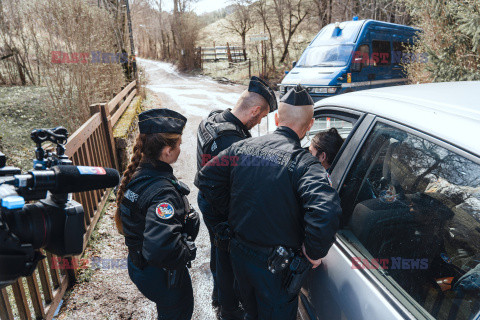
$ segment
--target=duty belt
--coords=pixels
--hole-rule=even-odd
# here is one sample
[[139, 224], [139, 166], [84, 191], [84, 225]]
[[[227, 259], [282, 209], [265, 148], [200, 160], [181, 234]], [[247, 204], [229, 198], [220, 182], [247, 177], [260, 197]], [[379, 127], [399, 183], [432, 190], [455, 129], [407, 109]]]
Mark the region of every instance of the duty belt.
[[269, 257], [275, 249], [272, 247], [268, 247], [260, 246], [244, 240], [242, 239], [237, 235], [234, 235], [236, 236], [232, 239], [232, 243], [238, 247], [247, 254], [254, 257], [263, 262], [267, 262]]
[[266, 266], [268, 270], [274, 274], [282, 271], [286, 269], [289, 265], [292, 259], [295, 255], [294, 250], [288, 248], [283, 246], [271, 247], [263, 247], [244, 240], [237, 235], [233, 241], [233, 245], [238, 247], [241, 250], [247, 255], [256, 259], [259, 263], [260, 261], [262, 266]]

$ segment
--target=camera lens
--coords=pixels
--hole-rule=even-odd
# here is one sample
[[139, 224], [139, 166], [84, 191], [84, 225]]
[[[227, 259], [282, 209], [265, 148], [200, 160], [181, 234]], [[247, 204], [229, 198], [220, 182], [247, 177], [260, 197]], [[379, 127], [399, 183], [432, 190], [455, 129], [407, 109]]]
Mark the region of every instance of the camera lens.
[[83, 249], [83, 234], [85, 233], [84, 216], [83, 208], [78, 202], [72, 201], [67, 204], [58, 204], [50, 198], [31, 204], [26, 205], [22, 210], [5, 214], [5, 219], [12, 233], [17, 236], [22, 243], [30, 243], [36, 249], [43, 248], [52, 253], [58, 255], [65, 255], [80, 254]]

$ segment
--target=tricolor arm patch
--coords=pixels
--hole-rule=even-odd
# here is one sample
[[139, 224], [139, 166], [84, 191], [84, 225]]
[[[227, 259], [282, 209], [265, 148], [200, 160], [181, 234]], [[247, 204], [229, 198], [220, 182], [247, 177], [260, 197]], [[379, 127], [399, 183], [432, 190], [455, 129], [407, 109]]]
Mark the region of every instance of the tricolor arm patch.
[[174, 216], [175, 210], [172, 204], [168, 202], [162, 202], [158, 204], [156, 208], [156, 215], [161, 219], [167, 220], [172, 218]]

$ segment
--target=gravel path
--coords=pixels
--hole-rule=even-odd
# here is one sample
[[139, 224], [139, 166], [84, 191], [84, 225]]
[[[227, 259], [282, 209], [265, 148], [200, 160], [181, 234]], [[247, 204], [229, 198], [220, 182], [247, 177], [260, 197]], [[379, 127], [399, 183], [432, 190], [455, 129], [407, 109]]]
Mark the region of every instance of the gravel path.
[[[61, 319], [156, 319], [155, 305], [140, 294], [129, 278], [125, 262], [127, 251], [123, 238], [115, 231], [113, 219], [115, 206], [113, 200], [101, 220], [86, 253], [86, 257], [101, 260], [84, 271], [82, 277], [85, 281], [78, 283], [66, 298], [62, 308], [56, 318]], [[188, 121], [183, 135], [182, 150], [178, 161], [173, 165], [176, 176], [188, 185], [192, 191], [189, 197], [191, 204], [198, 210], [196, 198], [198, 189], [192, 184], [196, 171], [196, 133], [198, 125], [202, 118], [208, 115], [211, 110], [232, 107], [245, 87], [237, 85], [221, 84], [203, 76], [192, 76], [180, 74], [170, 64], [142, 59], [138, 59], [138, 63], [145, 68], [148, 80], [149, 97], [146, 107], [166, 107], [178, 111], [187, 117]], [[202, 224], [196, 243], [198, 248], [197, 257], [190, 270], [193, 282], [195, 305], [193, 319], [214, 320], [215, 316], [211, 304], [212, 279], [209, 269], [209, 242], [206, 227]], [[260, 126], [261, 130], [254, 127], [252, 134], [265, 133], [267, 126], [265, 119]]]

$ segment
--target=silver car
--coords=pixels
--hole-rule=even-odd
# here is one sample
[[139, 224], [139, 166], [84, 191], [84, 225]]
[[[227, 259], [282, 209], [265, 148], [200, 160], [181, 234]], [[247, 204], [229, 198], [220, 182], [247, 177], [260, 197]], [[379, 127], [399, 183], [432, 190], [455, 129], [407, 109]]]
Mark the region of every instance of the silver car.
[[307, 145], [316, 132], [335, 127], [346, 140], [332, 166], [331, 179], [341, 198], [343, 212], [340, 229], [333, 246], [317, 270], [312, 270], [300, 296], [300, 319], [456, 319], [480, 319], [480, 82], [456, 82], [392, 87], [345, 94], [323, 100], [315, 104], [315, 124], [303, 145]]

